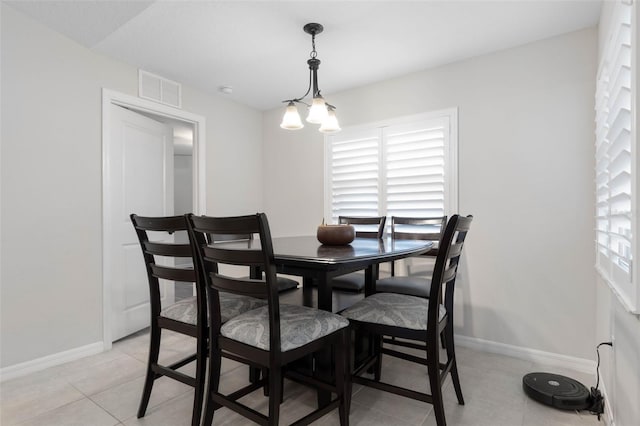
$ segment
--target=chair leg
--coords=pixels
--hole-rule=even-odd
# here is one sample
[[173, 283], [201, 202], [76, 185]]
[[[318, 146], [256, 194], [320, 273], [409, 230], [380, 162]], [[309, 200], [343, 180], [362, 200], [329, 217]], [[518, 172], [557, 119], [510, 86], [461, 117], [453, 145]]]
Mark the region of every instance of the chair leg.
[[269, 374], [269, 417], [268, 424], [270, 425], [277, 426], [279, 422], [279, 411], [282, 398], [283, 389], [282, 388], [282, 371], [281, 366], [275, 366], [270, 369]]
[[155, 378], [155, 374], [152, 369], [154, 365], [157, 365], [159, 354], [161, 335], [161, 329], [156, 324], [152, 324], [150, 334], [150, 338], [149, 357], [147, 365], [147, 371], [142, 397], [137, 415], [138, 419], [144, 417], [149, 401]]
[[199, 426], [200, 424], [201, 416], [204, 400], [205, 377], [206, 373], [207, 344], [205, 338], [200, 337], [197, 344], [196, 367], [196, 383], [194, 395], [194, 400], [192, 418], [192, 426]]
[[214, 402], [212, 398], [212, 394], [218, 391], [220, 378], [221, 360], [221, 353], [218, 351], [210, 351], [209, 358], [209, 370], [206, 391], [203, 399], [205, 400], [204, 408], [205, 414], [203, 424], [203, 426], [209, 426], [212, 424], [215, 410], [221, 407], [219, 404]]
[[457, 366], [457, 359], [455, 353], [455, 347], [454, 343], [453, 328], [449, 323], [444, 331], [446, 339], [445, 338], [447, 355], [448, 360], [452, 360], [452, 365], [450, 371], [454, 388], [458, 401], [459, 405], [464, 405], [464, 400], [461, 388]]
[[[262, 369], [262, 373], [263, 377], [267, 380], [263, 387], [263, 392], [265, 397], [269, 397], [270, 393], [269, 388], [269, 371], [266, 367]], [[281, 377], [281, 388], [284, 389], [284, 374], [282, 374]], [[284, 400], [284, 391], [282, 391], [281, 394], [281, 398], [280, 402], [281, 404]]]
[[428, 371], [432, 401], [437, 426], [446, 426], [443, 400], [442, 393], [442, 383], [440, 373], [438, 351], [438, 340], [427, 343], [427, 349]]
[[260, 378], [260, 374], [261, 370], [259, 368], [250, 366], [249, 369], [249, 381], [252, 383], [256, 383]]
[[[266, 367], [262, 369], [258, 369], [258, 373], [259, 372], [261, 371], [262, 377], [263, 378], [265, 379], [265, 383], [263, 387], [263, 393], [265, 397], [269, 397], [269, 371]], [[254, 369], [254, 367], [250, 367], [250, 369]], [[252, 383], [256, 381], [252, 380], [251, 380]], [[259, 374], [258, 377], [260, 377]]]
[[382, 357], [382, 340], [383, 336], [377, 334], [374, 338], [374, 355], [376, 356], [376, 360], [374, 366], [374, 381], [381, 381]]
[[348, 328], [342, 331], [335, 348], [335, 362], [336, 388], [338, 389], [340, 401], [339, 410], [340, 426], [349, 426], [349, 421], [351, 386], [351, 372], [350, 368], [351, 362], [350, 346], [351, 340], [351, 334]]

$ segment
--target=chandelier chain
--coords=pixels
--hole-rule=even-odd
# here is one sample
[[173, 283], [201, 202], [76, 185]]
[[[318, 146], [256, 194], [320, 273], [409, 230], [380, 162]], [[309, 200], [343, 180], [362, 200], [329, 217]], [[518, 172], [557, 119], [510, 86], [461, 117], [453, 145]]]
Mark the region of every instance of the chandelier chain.
[[310, 52], [310, 56], [313, 60], [314, 59], [318, 56], [317, 55], [315, 44], [315, 34], [312, 34], [312, 51]]

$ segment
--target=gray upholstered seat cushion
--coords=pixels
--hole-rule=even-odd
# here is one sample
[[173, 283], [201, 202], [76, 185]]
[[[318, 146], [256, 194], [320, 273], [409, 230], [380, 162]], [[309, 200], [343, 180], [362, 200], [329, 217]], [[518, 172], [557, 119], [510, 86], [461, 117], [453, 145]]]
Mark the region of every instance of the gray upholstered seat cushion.
[[[348, 326], [348, 321], [339, 315], [324, 311], [302, 306], [281, 304], [280, 309], [281, 352], [284, 352], [301, 347], [311, 342], [328, 335], [340, 329]], [[270, 350], [270, 334], [268, 316], [268, 307], [264, 306], [234, 317], [221, 327], [221, 334], [226, 337], [264, 350]]]
[[298, 282], [292, 279], [286, 277], [278, 276], [275, 278], [277, 279], [278, 287], [278, 291], [282, 292], [287, 290], [294, 289], [298, 287]]
[[197, 299], [196, 296], [181, 300], [163, 309], [160, 314], [163, 317], [194, 325], [196, 324], [197, 308]]
[[226, 323], [231, 319], [241, 314], [267, 305], [266, 300], [245, 296], [221, 292], [219, 293], [220, 299], [221, 319], [222, 323]]
[[394, 293], [425, 297], [429, 297], [431, 283], [431, 279], [409, 276], [395, 276], [377, 280], [375, 286], [376, 292], [383, 293]]
[[[243, 313], [266, 305], [266, 301], [250, 297], [220, 292], [221, 319], [223, 323], [233, 317]], [[161, 316], [182, 322], [195, 325], [197, 312], [197, 301], [196, 296], [179, 301], [174, 304], [169, 306], [161, 311]]]
[[[428, 299], [407, 295], [387, 293], [377, 293], [358, 302], [342, 312], [343, 316], [356, 321], [388, 325], [417, 330], [427, 330]], [[446, 314], [446, 310], [443, 305], [440, 305], [439, 320], [442, 320]]]
[[352, 291], [360, 291], [364, 288], [365, 284], [365, 276], [363, 271], [359, 271], [332, 278], [332, 288], [337, 289]]

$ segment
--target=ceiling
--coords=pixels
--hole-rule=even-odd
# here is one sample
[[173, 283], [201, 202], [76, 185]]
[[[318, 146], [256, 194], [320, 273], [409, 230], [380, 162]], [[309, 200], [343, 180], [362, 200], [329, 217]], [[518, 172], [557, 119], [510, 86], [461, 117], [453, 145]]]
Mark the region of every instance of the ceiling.
[[311, 37], [301, 30], [307, 22], [318, 22], [324, 26], [324, 32], [316, 37], [316, 47], [321, 64], [319, 72], [319, 85], [326, 98], [336, 92], [596, 25], [600, 16], [601, 0], [471, 1], [208, 1], [142, 1], [47, 0], [43, 1], [8, 1], [4, 2], [92, 50], [203, 91], [219, 94], [221, 86], [232, 86], [233, 92], [224, 96], [260, 110], [278, 107], [284, 99], [302, 96], [308, 87], [307, 61], [311, 48]]

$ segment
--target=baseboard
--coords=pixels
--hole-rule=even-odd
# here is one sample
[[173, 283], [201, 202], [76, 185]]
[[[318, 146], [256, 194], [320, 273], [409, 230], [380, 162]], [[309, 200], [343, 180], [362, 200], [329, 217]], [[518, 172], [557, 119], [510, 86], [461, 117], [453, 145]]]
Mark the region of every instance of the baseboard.
[[572, 369], [579, 372], [590, 373], [594, 373], [596, 369], [596, 362], [591, 360], [574, 357], [522, 347], [459, 335], [455, 335], [455, 339], [456, 345], [462, 346], [481, 351], [509, 356], [550, 366]]
[[104, 343], [101, 341], [91, 344], [57, 353], [33, 360], [6, 367], [0, 369], [0, 382], [19, 377], [72, 361], [104, 351]]
[[[601, 392], [604, 399], [604, 412], [603, 418], [605, 426], [615, 426], [615, 423], [609, 397], [603, 380], [601, 380], [599, 384], [599, 388]], [[601, 379], [603, 374], [600, 374]]]

